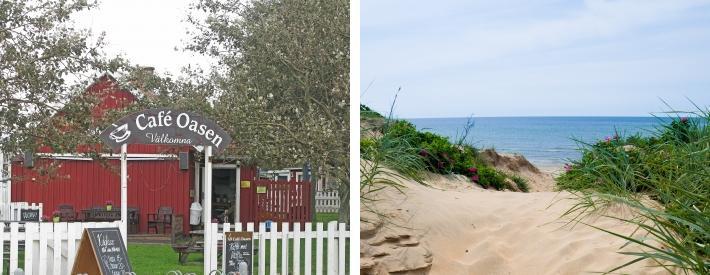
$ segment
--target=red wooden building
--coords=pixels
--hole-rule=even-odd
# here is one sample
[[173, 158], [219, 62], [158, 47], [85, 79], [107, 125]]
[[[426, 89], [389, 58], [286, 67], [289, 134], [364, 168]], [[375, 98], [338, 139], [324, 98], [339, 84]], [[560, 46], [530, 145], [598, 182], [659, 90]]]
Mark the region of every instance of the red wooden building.
[[[192, 147], [174, 147], [154, 145], [128, 145], [128, 208], [137, 208], [139, 213], [138, 233], [147, 233], [147, 213], [154, 213], [162, 206], [170, 206], [175, 214], [184, 216], [184, 228], [189, 228], [190, 205], [194, 202], [202, 203], [204, 197], [213, 198], [213, 217], [220, 215], [224, 209], [230, 208], [238, 200], [239, 222], [259, 222], [264, 220], [302, 222], [311, 221], [311, 187], [309, 182], [278, 182], [258, 179], [256, 167], [245, 167], [238, 165], [238, 161], [222, 162], [215, 160], [213, 167], [213, 194], [205, 196], [202, 185], [203, 163], [195, 161], [195, 156], [200, 153]], [[77, 212], [94, 207], [103, 207], [108, 199], [116, 205], [120, 204], [119, 154], [115, 152], [103, 155], [109, 160], [105, 163], [76, 155], [66, 154], [55, 154], [41, 147], [35, 155], [34, 167], [41, 167], [50, 163], [59, 164], [56, 175], [50, 178], [38, 174], [35, 168], [25, 167], [22, 158], [16, 158], [12, 164], [11, 200], [44, 204], [44, 213], [49, 214], [61, 204], [71, 204]], [[101, 102], [93, 112], [93, 116], [100, 116], [108, 109], [124, 107], [137, 99], [131, 92], [120, 89], [115, 79], [105, 74], [85, 91], [100, 96]], [[188, 168], [181, 168], [177, 152], [189, 152]], [[266, 186], [266, 193], [262, 187], [258, 193], [256, 186]]]

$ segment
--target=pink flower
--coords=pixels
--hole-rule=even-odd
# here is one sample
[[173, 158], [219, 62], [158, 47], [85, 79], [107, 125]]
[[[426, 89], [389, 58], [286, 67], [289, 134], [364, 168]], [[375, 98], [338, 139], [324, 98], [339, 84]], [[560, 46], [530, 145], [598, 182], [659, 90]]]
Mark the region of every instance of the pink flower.
[[606, 142], [609, 143], [611, 142], [611, 137], [607, 136], [605, 139]]
[[688, 121], [688, 117], [684, 117], [680, 118], [681, 123], [687, 123]]
[[109, 205], [113, 205], [113, 201], [112, 200], [108, 200], [104, 202], [106, 203], [104, 204]]
[[56, 210], [54, 212], [53, 210], [52, 216], [55, 217], [59, 217], [61, 213], [60, 211]]
[[468, 170], [469, 173], [476, 174], [477, 172], [477, 168], [475, 167], [470, 167]]
[[565, 164], [564, 168], [566, 172], [568, 172], [572, 170], [572, 166], [569, 164]]
[[473, 175], [471, 178], [472, 181], [476, 183], [480, 182], [479, 181], [479, 175]]
[[429, 154], [427, 150], [423, 149], [422, 148], [419, 152], [419, 155], [423, 157], [428, 157]]

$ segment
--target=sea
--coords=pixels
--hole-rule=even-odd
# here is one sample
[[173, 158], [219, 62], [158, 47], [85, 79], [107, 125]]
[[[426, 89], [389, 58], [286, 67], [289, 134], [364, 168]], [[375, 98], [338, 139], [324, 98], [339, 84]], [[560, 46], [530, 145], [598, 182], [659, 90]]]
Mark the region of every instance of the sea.
[[[543, 168], [558, 169], [573, 160], [578, 160], [581, 156], [579, 149], [582, 143], [592, 143], [613, 136], [617, 133], [621, 136], [627, 136], [637, 134], [644, 136], [651, 135], [661, 123], [671, 119], [655, 117], [473, 117], [473, 125], [465, 141], [479, 148], [493, 148], [500, 152], [521, 154], [534, 164]], [[407, 120], [414, 124], [419, 130], [432, 132], [448, 137], [453, 141], [458, 140], [461, 136], [469, 118], [415, 118]]]

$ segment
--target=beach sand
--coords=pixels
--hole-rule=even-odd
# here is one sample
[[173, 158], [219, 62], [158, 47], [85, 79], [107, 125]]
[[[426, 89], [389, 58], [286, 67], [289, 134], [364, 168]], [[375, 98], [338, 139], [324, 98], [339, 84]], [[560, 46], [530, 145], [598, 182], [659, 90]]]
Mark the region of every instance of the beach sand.
[[[574, 204], [571, 194], [566, 192], [550, 192], [553, 184], [552, 175], [540, 175], [533, 188], [539, 192], [524, 193], [485, 190], [472, 184], [469, 180], [461, 176], [429, 175], [426, 181], [428, 187], [412, 181], [401, 181], [404, 186], [401, 192], [393, 188], [386, 188], [368, 195], [371, 200], [361, 206], [361, 274], [585, 274], [607, 271], [634, 258], [617, 252], [626, 243], [621, 239], [583, 224], [571, 225], [559, 217]], [[635, 228], [612, 219], [595, 216], [584, 220], [589, 223], [616, 232], [628, 234]], [[655, 264], [650, 261], [641, 261], [616, 272], [627, 274], [667, 274], [662, 268], [648, 267]], [[632, 215], [618, 207], [610, 212], [620, 215]], [[623, 251], [638, 251], [638, 246], [628, 245]]]

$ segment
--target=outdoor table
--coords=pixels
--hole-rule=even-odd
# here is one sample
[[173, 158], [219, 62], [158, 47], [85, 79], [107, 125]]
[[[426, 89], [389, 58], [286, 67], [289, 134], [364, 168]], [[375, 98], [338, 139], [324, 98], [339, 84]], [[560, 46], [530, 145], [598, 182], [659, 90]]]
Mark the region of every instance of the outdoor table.
[[111, 210], [107, 210], [104, 208], [94, 208], [92, 209], [85, 209], [81, 210], [84, 218], [84, 221], [89, 222], [103, 222], [119, 220], [121, 219], [121, 212], [120, 208], [114, 208]]
[[[107, 210], [104, 208], [94, 208], [92, 209], [85, 209], [81, 210], [82, 215], [83, 217], [83, 221], [88, 222], [104, 222], [120, 220], [121, 218], [121, 208], [114, 208], [111, 210]], [[128, 211], [129, 221], [132, 216], [131, 214], [138, 211], [134, 208], [129, 208]]]

